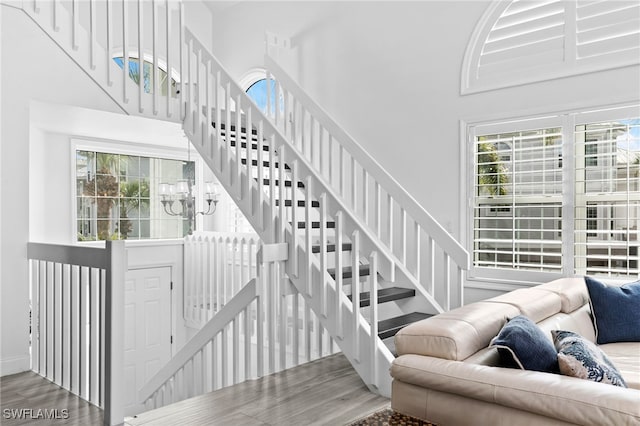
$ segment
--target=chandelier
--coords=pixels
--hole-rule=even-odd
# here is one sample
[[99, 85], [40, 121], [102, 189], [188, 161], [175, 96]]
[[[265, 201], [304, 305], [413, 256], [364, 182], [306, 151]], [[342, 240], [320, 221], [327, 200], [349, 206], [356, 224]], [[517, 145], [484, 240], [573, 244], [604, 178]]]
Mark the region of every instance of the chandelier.
[[[175, 184], [167, 183], [159, 183], [159, 193], [161, 197], [161, 202], [165, 213], [171, 216], [180, 216], [188, 221], [189, 228], [187, 234], [192, 235], [195, 228], [195, 218], [200, 214], [204, 216], [211, 215], [215, 212], [219, 198], [219, 192], [216, 184], [209, 182], [205, 182], [205, 200], [207, 203], [207, 211], [195, 212], [196, 208], [194, 192], [194, 183], [190, 180], [178, 180]], [[173, 207], [177, 200], [181, 207], [181, 211], [175, 211]]]

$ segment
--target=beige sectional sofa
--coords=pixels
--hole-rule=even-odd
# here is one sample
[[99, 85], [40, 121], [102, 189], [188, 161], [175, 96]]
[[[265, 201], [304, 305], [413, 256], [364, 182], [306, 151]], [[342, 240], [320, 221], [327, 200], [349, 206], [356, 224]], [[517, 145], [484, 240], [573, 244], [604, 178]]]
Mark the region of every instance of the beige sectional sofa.
[[627, 388], [556, 374], [499, 367], [501, 361], [496, 348], [489, 348], [490, 340], [498, 334], [508, 319], [522, 313], [537, 323], [552, 340], [550, 330], [559, 329], [575, 332], [594, 342], [596, 336], [590, 313], [588, 294], [583, 277], [561, 279], [542, 285], [514, 291], [495, 298], [467, 305], [413, 324], [400, 331], [394, 339], [398, 356], [392, 364], [392, 408], [399, 412], [434, 422], [442, 426], [475, 425], [640, 425], [640, 342], [610, 343], [599, 346], [617, 367], [627, 384]]

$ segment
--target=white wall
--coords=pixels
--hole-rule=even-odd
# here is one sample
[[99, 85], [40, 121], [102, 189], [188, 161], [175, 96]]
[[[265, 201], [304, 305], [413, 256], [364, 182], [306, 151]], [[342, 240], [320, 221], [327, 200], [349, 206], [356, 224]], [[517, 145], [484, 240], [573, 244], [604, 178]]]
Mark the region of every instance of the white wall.
[[0, 272], [0, 287], [2, 291], [0, 310], [2, 345], [0, 349], [0, 374], [4, 375], [24, 370], [29, 368], [28, 347], [28, 269], [26, 255], [26, 245], [29, 235], [29, 196], [28, 192], [29, 172], [29, 112], [31, 99], [43, 100], [47, 102], [76, 105], [117, 112], [114, 104], [59, 49], [53, 48], [53, 44], [21, 11], [1, 5], [2, 11], [1, 22], [2, 64], [1, 133], [2, 137], [1, 154], [2, 203], [1, 242], [2, 268]]
[[461, 216], [465, 208], [461, 178], [465, 167], [461, 161], [465, 153], [461, 146], [460, 122], [491, 118], [509, 118], [528, 114], [562, 110], [579, 106], [597, 106], [640, 99], [640, 66], [630, 67], [464, 96], [460, 95], [461, 68], [466, 48], [474, 28], [490, 3], [486, 1], [462, 1], [372, 2], [243, 2], [214, 17], [214, 53], [237, 79], [251, 68], [262, 63], [263, 46], [260, 42], [266, 30], [291, 39], [293, 61], [282, 61], [289, 72], [356, 140], [448, 230], [459, 240], [464, 240], [466, 223]]

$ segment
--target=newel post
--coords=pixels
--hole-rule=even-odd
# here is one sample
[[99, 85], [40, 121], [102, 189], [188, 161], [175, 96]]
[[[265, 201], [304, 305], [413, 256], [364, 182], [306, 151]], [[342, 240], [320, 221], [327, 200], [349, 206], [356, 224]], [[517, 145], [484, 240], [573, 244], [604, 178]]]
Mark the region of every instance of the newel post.
[[107, 259], [105, 298], [105, 363], [104, 370], [105, 390], [103, 410], [103, 425], [108, 426], [119, 425], [124, 423], [124, 340], [124, 285], [127, 266], [126, 254], [124, 241], [106, 241], [106, 261]]

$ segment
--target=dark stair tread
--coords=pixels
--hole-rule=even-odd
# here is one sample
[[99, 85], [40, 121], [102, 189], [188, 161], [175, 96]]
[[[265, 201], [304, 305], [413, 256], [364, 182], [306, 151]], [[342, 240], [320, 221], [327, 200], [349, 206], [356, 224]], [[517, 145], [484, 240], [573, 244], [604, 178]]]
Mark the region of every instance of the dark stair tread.
[[[252, 143], [251, 145], [251, 149], [254, 150], [258, 150], [258, 144], [256, 143]], [[269, 151], [269, 146], [265, 144], [263, 144], [263, 151]], [[247, 143], [245, 142], [241, 142], [241, 148], [245, 148], [247, 147]], [[231, 146], [234, 147], [236, 146], [236, 143], [233, 139], [230, 143]]]
[[[252, 161], [251, 159], [251, 165], [257, 167], [258, 165], [258, 160], [253, 159]], [[265, 160], [263, 160], [263, 167], [269, 167], [269, 161]], [[241, 161], [242, 165], [247, 163], [247, 159], [242, 157]], [[277, 161], [274, 166], [275, 168], [279, 168], [279, 164]], [[285, 170], [289, 170], [290, 169], [288, 165], [286, 163], [285, 165]]]
[[[407, 298], [414, 297], [415, 295], [415, 290], [411, 289], [396, 287], [392, 287], [388, 288], [378, 289], [378, 303], [384, 303]], [[370, 292], [360, 292], [360, 307], [370, 306]], [[352, 295], [348, 295], [349, 298], [351, 301]]]
[[[343, 243], [342, 246], [342, 251], [351, 251], [352, 247], [352, 243]], [[328, 244], [327, 247], [327, 252], [335, 252], [336, 250], [336, 245], [334, 244]], [[315, 253], [320, 253], [321, 249], [321, 245], [314, 245], [312, 248], [312, 252]]]
[[429, 314], [417, 312], [407, 314], [384, 320], [378, 322], [378, 334], [381, 339], [383, 339], [394, 336], [399, 330], [410, 324], [433, 316], [432, 314]]
[[[297, 203], [298, 207], [305, 207], [306, 205], [306, 201], [304, 200], [298, 200]], [[321, 206], [320, 205], [319, 201], [311, 201], [311, 206], [315, 208], [319, 208]], [[291, 207], [292, 205], [292, 200], [285, 200], [285, 206], [287, 207]], [[276, 200], [276, 206], [280, 206], [280, 200]]]
[[[369, 264], [359, 265], [359, 277], [369, 276], [370, 270]], [[342, 272], [343, 279], [347, 279], [352, 278], [352, 266], [343, 267]], [[336, 272], [335, 268], [330, 268], [332, 269], [328, 269], [328, 272], [333, 279], [337, 278], [336, 277]]]
[[[270, 179], [268, 178], [264, 178], [263, 181], [263, 185], [270, 185]], [[304, 183], [299, 181], [297, 184], [297, 187], [303, 189], [305, 188]], [[291, 187], [292, 185], [292, 181], [285, 181], [285, 187]], [[277, 178], [274, 182], [275, 186], [279, 186], [280, 181]]]
[[[229, 129], [233, 132], [235, 132], [236, 128], [236, 125], [232, 124]], [[242, 127], [240, 128], [241, 134], [246, 134], [246, 127]], [[221, 129], [225, 131], [226, 127], [225, 123], [221, 123]], [[253, 134], [251, 135], [257, 135], [257, 131], [256, 129], [252, 129], [251, 133]], [[214, 122], [212, 122], [212, 127], [216, 128], [216, 123]]]
[[[330, 221], [326, 221], [326, 228], [329, 229], [334, 229], [335, 227], [335, 222]], [[314, 221], [310, 224], [312, 224], [312, 229], [319, 229], [320, 227], [320, 222], [318, 221]], [[298, 229], [305, 229], [306, 227], [306, 222], [302, 221], [301, 221], [299, 222], [298, 223]]]

